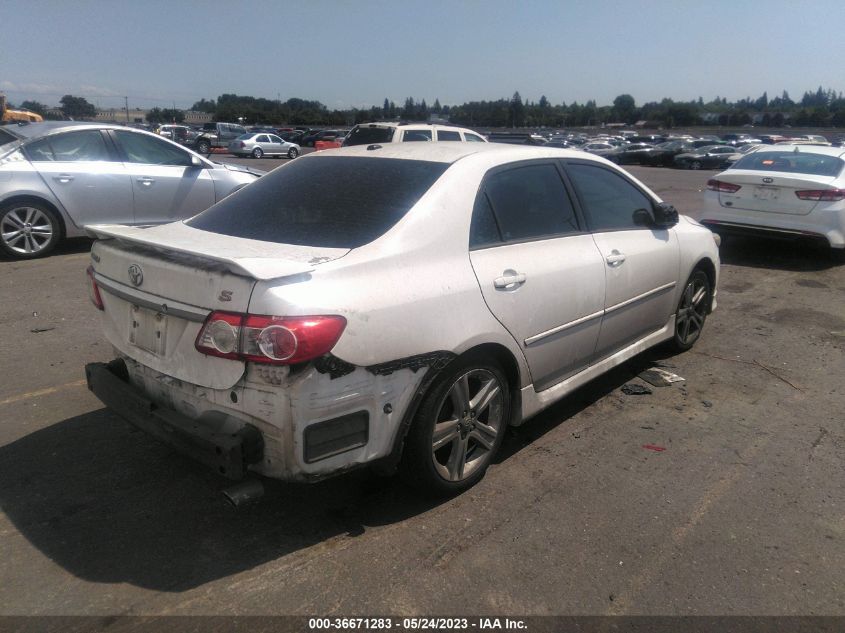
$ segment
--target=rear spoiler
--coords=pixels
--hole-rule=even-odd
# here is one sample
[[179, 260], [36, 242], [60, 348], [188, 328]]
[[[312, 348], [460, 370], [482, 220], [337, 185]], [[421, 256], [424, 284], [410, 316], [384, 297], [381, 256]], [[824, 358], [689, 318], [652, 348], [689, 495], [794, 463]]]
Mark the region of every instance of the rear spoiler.
[[[260, 281], [308, 273], [314, 271], [317, 265], [346, 255], [350, 249], [320, 248], [274, 243], [235, 237], [198, 230], [179, 221], [168, 224], [146, 227], [118, 225], [90, 225], [86, 227], [87, 234], [96, 239], [115, 239], [128, 244], [142, 245], [158, 251], [183, 254], [223, 264], [232, 273], [253, 278]], [[237, 253], [237, 255], [227, 255], [223, 253]]]

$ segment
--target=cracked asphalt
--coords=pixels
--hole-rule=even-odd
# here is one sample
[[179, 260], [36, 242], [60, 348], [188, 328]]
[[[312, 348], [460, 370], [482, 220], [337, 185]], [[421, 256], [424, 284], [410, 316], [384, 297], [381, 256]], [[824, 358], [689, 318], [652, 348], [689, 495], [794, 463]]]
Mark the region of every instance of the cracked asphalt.
[[[182, 615], [186, 614], [439, 615], [845, 615], [845, 429], [845, 264], [817, 248], [787, 243], [737, 239], [724, 243], [718, 305], [695, 349], [683, 355], [645, 354], [614, 370], [519, 428], [510, 430], [499, 458], [479, 485], [459, 497], [438, 502], [418, 498], [395, 479], [381, 479], [362, 471], [311, 486], [268, 483], [266, 496], [256, 505], [234, 510], [219, 492], [227, 483], [129, 426], [103, 408], [84, 386], [84, 363], [111, 359], [85, 288], [88, 241], [69, 243], [50, 258], [29, 262], [0, 261], [0, 579], [0, 615]], [[712, 173], [636, 167], [630, 170], [683, 212], [696, 216], [704, 182]], [[623, 395], [620, 387], [657, 362], [686, 379], [647, 395]], [[270, 169], [281, 161], [247, 161]]]

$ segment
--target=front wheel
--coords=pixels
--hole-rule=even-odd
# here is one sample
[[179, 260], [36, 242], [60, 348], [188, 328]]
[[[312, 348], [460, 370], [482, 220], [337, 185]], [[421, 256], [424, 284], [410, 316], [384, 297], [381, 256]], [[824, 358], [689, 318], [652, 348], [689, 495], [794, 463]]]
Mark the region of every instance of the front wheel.
[[54, 211], [45, 205], [34, 202], [13, 203], [0, 208], [0, 249], [5, 255], [18, 259], [31, 259], [43, 256], [50, 252], [61, 239], [62, 229], [60, 221]]
[[210, 143], [206, 140], [200, 140], [196, 146], [197, 152], [201, 154], [209, 154], [211, 148]]
[[688, 163], [689, 169], [695, 170], [699, 170], [703, 167], [701, 162], [696, 160], [697, 161], [692, 161]]
[[470, 357], [453, 362], [435, 381], [421, 403], [407, 436], [400, 470], [406, 481], [425, 492], [444, 495], [462, 492], [480, 481], [500, 446], [510, 417], [511, 396], [507, 381], [500, 366], [492, 360]]
[[288, 158], [290, 159], [294, 159], [298, 157], [299, 153], [299, 151], [295, 148], [291, 148], [288, 152]]
[[670, 340], [670, 347], [677, 352], [683, 352], [688, 350], [694, 345], [701, 335], [710, 305], [712, 290], [709, 278], [703, 270], [697, 270], [692, 273], [685, 286], [676, 313], [674, 337]]

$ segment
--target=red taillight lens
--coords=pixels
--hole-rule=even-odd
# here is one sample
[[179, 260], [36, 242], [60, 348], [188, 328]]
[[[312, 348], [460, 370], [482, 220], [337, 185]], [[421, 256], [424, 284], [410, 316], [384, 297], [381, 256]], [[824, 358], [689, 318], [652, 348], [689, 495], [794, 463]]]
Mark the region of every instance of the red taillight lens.
[[742, 186], [731, 183], [729, 183], [715, 179], [709, 179], [707, 183], [707, 189], [709, 190], [726, 193], [734, 193], [739, 190]]
[[802, 200], [821, 201], [840, 201], [845, 199], [845, 190], [841, 189], [828, 189], [826, 190], [804, 190], [796, 191], [795, 193], [798, 198]]
[[104, 310], [104, 306], [100, 292], [95, 279], [93, 266], [89, 266], [86, 271], [89, 280], [88, 289], [89, 298], [98, 310]]
[[242, 148], [246, 147], [245, 146], [245, 143], [242, 141], [239, 142], [239, 147]]
[[346, 320], [340, 316], [281, 317], [220, 312], [213, 312], [207, 319], [195, 342], [196, 349], [204, 354], [259, 363], [282, 364], [295, 364], [316, 358], [330, 351], [334, 346], [345, 328]]

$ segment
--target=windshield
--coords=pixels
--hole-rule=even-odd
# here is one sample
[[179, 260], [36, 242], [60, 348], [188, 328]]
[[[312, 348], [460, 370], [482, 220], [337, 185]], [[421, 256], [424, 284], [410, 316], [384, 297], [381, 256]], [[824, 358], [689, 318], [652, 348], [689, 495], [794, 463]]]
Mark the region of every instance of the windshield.
[[343, 146], [363, 145], [392, 142], [394, 129], [390, 127], [380, 127], [356, 126], [350, 133], [344, 141]]
[[297, 160], [272, 172], [188, 221], [187, 225], [203, 230], [242, 238], [288, 244], [336, 248], [355, 248], [375, 240], [396, 224], [443, 173], [450, 165], [436, 162], [360, 157], [322, 157]]
[[836, 177], [842, 171], [845, 161], [835, 156], [826, 155], [807, 152], [797, 152], [793, 151], [779, 151], [755, 152], [745, 156], [732, 165], [731, 169], [738, 169], [808, 174], [821, 176]]

